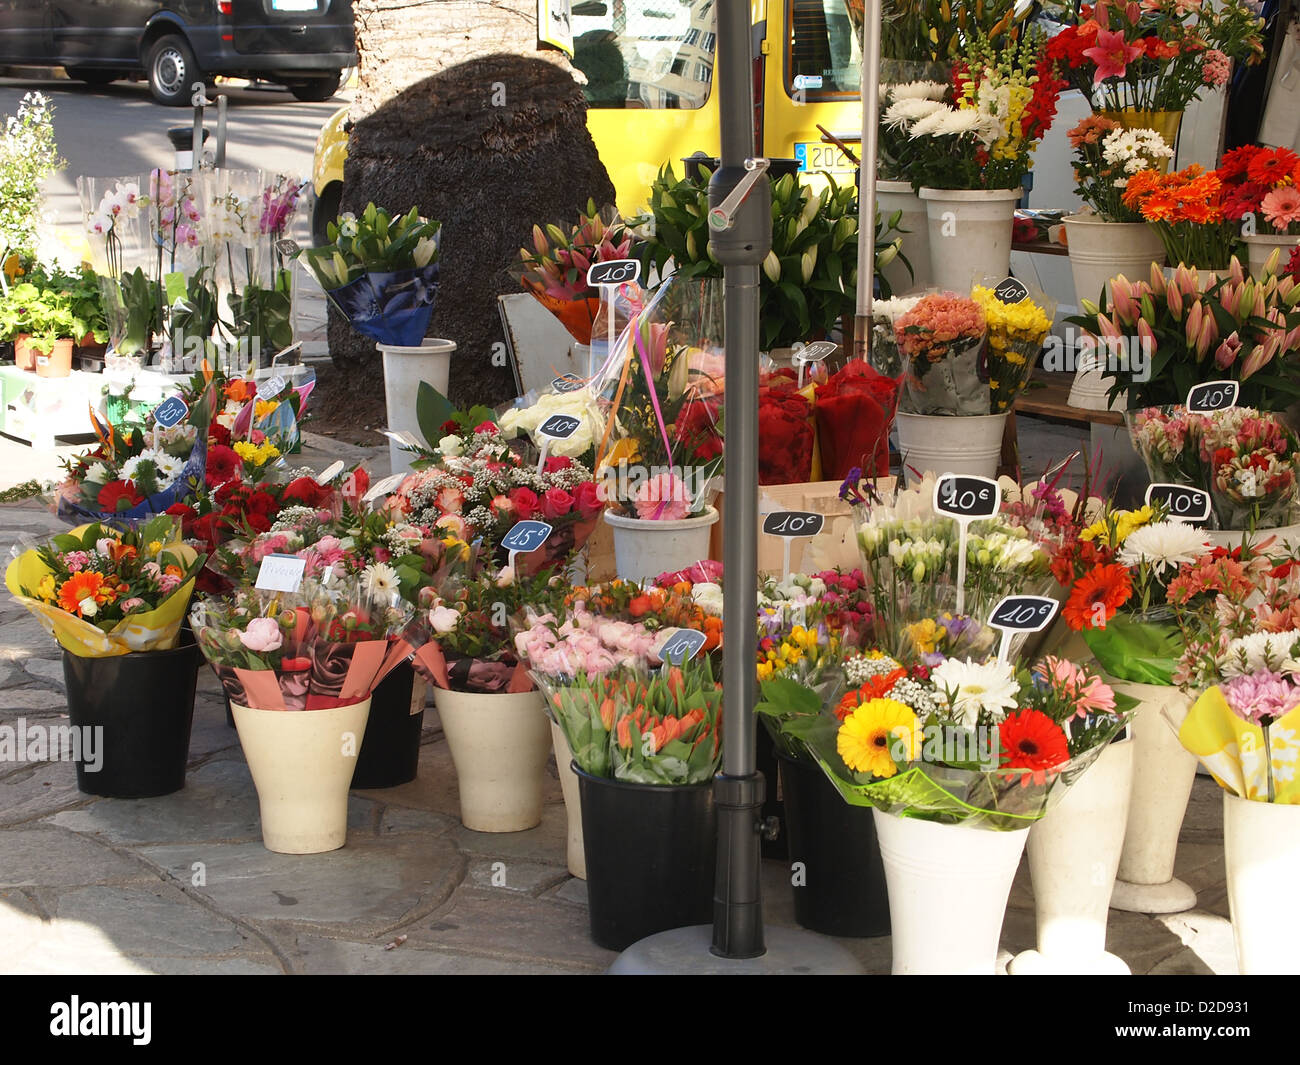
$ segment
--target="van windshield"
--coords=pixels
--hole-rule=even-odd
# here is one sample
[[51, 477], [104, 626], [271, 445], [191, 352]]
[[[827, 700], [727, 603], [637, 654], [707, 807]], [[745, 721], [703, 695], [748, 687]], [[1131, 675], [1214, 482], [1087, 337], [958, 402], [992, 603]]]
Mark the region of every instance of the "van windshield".
[[696, 109], [706, 104], [711, 87], [714, 58], [715, 32], [714, 0], [586, 0], [573, 4], [574, 65], [586, 75], [588, 83], [583, 90], [590, 108]]
[[786, 7], [788, 26], [788, 48], [786, 66], [786, 90], [797, 99], [811, 100], [859, 95], [861, 79], [861, 49], [864, 0], [788, 0]]

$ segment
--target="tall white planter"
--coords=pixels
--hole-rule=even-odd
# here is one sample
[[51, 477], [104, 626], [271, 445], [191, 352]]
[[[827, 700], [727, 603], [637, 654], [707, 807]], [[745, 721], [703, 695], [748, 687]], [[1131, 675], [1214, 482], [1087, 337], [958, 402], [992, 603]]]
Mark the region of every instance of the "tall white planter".
[[1285, 271], [1291, 252], [1300, 242], [1300, 237], [1290, 235], [1284, 236], [1256, 235], [1242, 237], [1247, 247], [1248, 270], [1251, 275], [1257, 277], [1262, 276], [1265, 264], [1275, 249], [1281, 248], [1277, 269], [1278, 275]]
[[341, 848], [346, 841], [348, 792], [370, 709], [370, 698], [362, 702], [332, 709], [301, 711], [258, 710], [232, 703], [232, 714], [258, 795], [264, 845], [273, 852], [293, 854], [319, 853]]
[[[1179, 833], [1196, 774], [1197, 759], [1178, 742], [1175, 730], [1190, 709], [1191, 699], [1176, 687], [1122, 681], [1107, 677], [1106, 681], [1116, 690], [1140, 700], [1132, 721], [1134, 752], [1133, 784], [1124, 842], [1110, 905], [1114, 909], [1143, 913], [1177, 913], [1194, 907], [1197, 898], [1193, 889], [1173, 876]], [[1165, 717], [1167, 711], [1173, 727]]]
[[462, 824], [469, 829], [482, 832], [517, 832], [535, 827], [541, 822], [546, 761], [550, 753], [551, 735], [541, 692], [491, 694], [452, 691], [435, 687], [434, 700], [457, 774]]
[[[451, 355], [456, 349], [456, 343], [450, 340], [431, 338], [416, 347], [377, 344], [383, 358], [388, 430], [395, 432], [409, 432], [419, 438], [420, 430], [416, 413], [416, 402], [420, 382], [427, 382], [443, 395], [447, 394]], [[393, 473], [405, 472], [411, 468], [412, 453], [404, 450], [395, 442], [390, 441], [390, 457]], [[433, 446], [438, 441], [427, 441]]]
[[897, 411], [894, 418], [906, 481], [910, 484], [917, 482], [913, 469], [923, 475], [926, 471], [974, 474], [991, 478], [996, 476], [1007, 413], [957, 416], [923, 415]]
[[967, 294], [974, 281], [984, 276], [1005, 277], [1009, 271], [1014, 211], [1023, 194], [1023, 189], [959, 190], [920, 188], [919, 196], [926, 206], [932, 280], [939, 288]]
[[720, 518], [717, 509], [710, 507], [700, 516], [673, 520], [650, 520], [625, 517], [606, 510], [603, 517], [613, 530], [617, 576], [625, 580], [642, 581], [652, 579], [662, 573], [683, 569], [709, 557], [710, 527]]
[[1015, 975], [1056, 974], [1129, 974], [1128, 965], [1105, 949], [1108, 908], [1124, 839], [1132, 779], [1134, 742], [1130, 739], [1110, 744], [1056, 806], [1030, 829], [1027, 848], [1034, 893], [1037, 928], [1037, 949], [1018, 954], [1008, 969]]
[[1229, 903], [1240, 975], [1293, 975], [1300, 971], [1300, 926], [1288, 912], [1287, 907], [1300, 893], [1300, 806], [1245, 800], [1224, 791], [1224, 840]]
[[873, 809], [874, 821], [885, 868], [892, 933], [892, 974], [992, 975], [995, 971], [1002, 924], [1008, 896], [1030, 829], [1002, 832], [896, 817]]
[[566, 859], [568, 869], [571, 875], [579, 879], [586, 880], [586, 868], [578, 778], [572, 768], [573, 756], [563, 730], [552, 720], [550, 726], [554, 753], [566, 810], [567, 826]]
[[910, 263], [912, 272], [897, 258], [881, 271], [895, 296], [902, 295], [911, 289], [928, 287], [931, 282], [932, 270], [930, 254], [928, 215], [924, 203], [914, 191], [910, 182], [878, 180], [876, 184], [876, 202], [882, 220], [886, 221], [896, 212], [901, 212], [899, 227], [902, 231], [902, 253]]

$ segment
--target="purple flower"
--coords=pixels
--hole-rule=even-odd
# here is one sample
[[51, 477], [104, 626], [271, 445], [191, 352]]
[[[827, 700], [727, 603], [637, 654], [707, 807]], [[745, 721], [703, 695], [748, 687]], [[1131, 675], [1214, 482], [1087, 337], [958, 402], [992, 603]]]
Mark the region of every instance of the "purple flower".
[[1279, 673], [1263, 670], [1257, 672], [1236, 677], [1220, 686], [1230, 709], [1240, 717], [1263, 727], [1270, 726], [1272, 722], [1300, 704], [1300, 687]]

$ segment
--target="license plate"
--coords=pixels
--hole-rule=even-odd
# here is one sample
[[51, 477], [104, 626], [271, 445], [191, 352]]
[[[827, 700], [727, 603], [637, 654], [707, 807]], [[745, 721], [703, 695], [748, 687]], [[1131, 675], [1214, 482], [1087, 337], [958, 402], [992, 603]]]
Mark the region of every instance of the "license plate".
[[852, 174], [856, 168], [841, 149], [836, 145], [817, 142], [801, 142], [795, 144], [795, 156], [800, 172], [823, 172]]
[[291, 11], [295, 12], [306, 11], [316, 11], [318, 7], [317, 0], [272, 0], [272, 9], [279, 11]]

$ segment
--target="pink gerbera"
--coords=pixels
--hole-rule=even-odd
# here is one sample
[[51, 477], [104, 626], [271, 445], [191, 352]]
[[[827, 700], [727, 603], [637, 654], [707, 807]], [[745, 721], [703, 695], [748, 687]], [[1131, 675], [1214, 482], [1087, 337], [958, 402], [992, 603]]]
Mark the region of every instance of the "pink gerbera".
[[1261, 211], [1268, 222], [1278, 231], [1286, 231], [1288, 227], [1300, 221], [1300, 189], [1294, 186], [1284, 186], [1271, 190], [1261, 201]]

